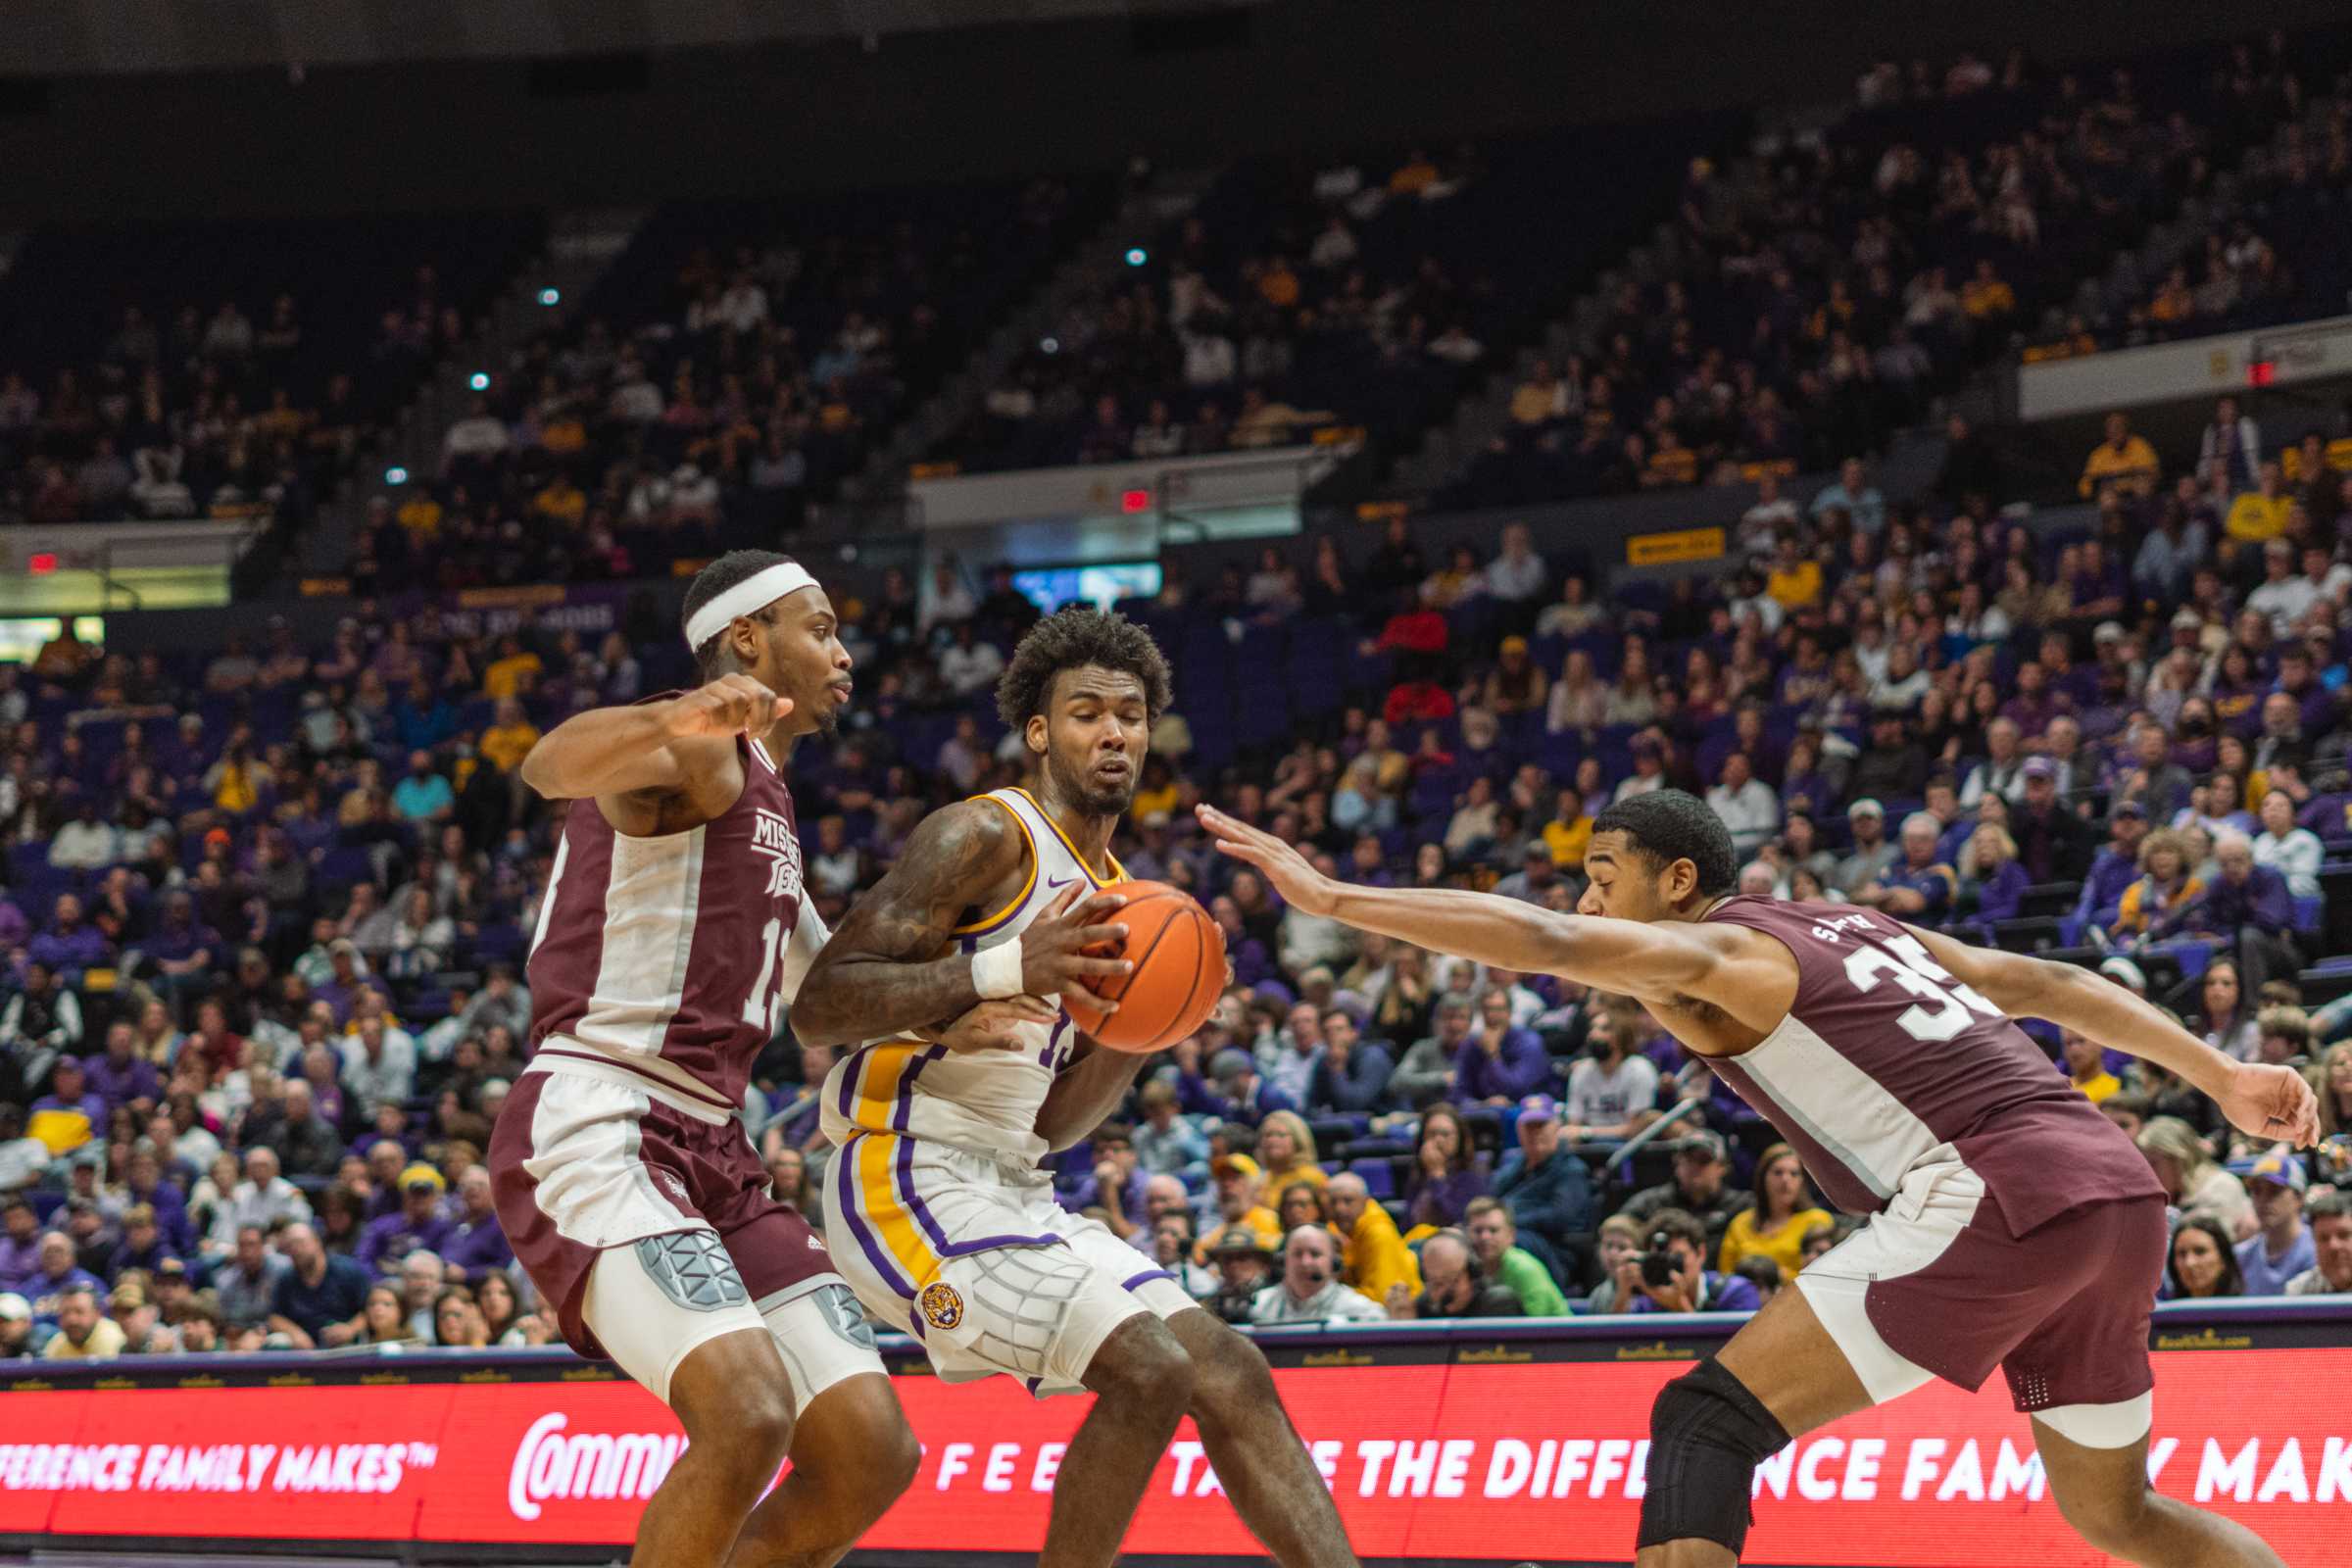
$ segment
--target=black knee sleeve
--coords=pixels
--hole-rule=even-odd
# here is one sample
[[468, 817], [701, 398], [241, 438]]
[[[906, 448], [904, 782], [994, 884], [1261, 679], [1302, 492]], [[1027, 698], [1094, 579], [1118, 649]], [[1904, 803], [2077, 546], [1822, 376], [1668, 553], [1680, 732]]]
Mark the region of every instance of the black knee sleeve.
[[1697, 1539], [1718, 1543], [1738, 1555], [1751, 1522], [1751, 1493], [1754, 1466], [1788, 1444], [1790, 1436], [1745, 1386], [1709, 1356], [1688, 1374], [1665, 1385], [1654, 1402], [1639, 1544], [1643, 1548], [1677, 1540]]

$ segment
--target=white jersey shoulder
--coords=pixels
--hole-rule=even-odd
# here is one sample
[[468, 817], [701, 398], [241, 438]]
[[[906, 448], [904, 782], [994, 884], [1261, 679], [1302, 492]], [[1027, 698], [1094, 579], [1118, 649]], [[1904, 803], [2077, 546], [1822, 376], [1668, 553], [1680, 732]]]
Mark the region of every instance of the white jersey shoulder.
[[[1050, 1024], [1024, 1025], [1018, 1051], [952, 1054], [944, 1047], [908, 1039], [884, 1039], [858, 1048], [833, 1067], [824, 1087], [822, 1118], [824, 1133], [838, 1145], [863, 1133], [894, 1134], [948, 1144], [1002, 1160], [1033, 1165], [1049, 1152], [1035, 1130], [1038, 1113], [1057, 1072], [1066, 1064], [1076, 1045], [1075, 1031], [1066, 1012]], [[954, 932], [958, 952], [973, 954], [1019, 940], [1024, 931], [1074, 883], [1097, 888], [1127, 879], [1114, 858], [1109, 882], [1097, 877], [1033, 796], [1015, 787], [979, 797], [1009, 812], [1026, 841], [1026, 868], [1020, 893], [1004, 907]]]

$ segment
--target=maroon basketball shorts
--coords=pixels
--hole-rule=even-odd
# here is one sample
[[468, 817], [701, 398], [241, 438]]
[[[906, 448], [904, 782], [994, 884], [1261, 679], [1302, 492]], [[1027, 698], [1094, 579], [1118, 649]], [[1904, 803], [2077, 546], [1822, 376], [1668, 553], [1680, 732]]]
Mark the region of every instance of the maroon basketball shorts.
[[2098, 1201], [2060, 1215], [2022, 1237], [2013, 1237], [1981, 1177], [1947, 1147], [1907, 1174], [1888, 1205], [1854, 1236], [1802, 1270], [1795, 1282], [1876, 1402], [1886, 1402], [1938, 1377], [1974, 1392], [1999, 1367], [2019, 1408], [2074, 1443], [2094, 1447], [2127, 1447], [2150, 1430], [2152, 1378], [2147, 1343], [2153, 1298], [2168, 1241], [2161, 1199]]
[[796, 1411], [831, 1385], [857, 1373], [884, 1371], [862, 1312], [817, 1235], [801, 1215], [778, 1200], [743, 1127], [734, 1117], [641, 1078], [622, 1065], [542, 1055], [517, 1080], [495, 1128], [489, 1155], [498, 1214], [515, 1254], [559, 1318], [565, 1341], [584, 1355], [606, 1355], [665, 1401], [673, 1373], [693, 1349], [726, 1333], [763, 1328], [772, 1335], [792, 1381]]

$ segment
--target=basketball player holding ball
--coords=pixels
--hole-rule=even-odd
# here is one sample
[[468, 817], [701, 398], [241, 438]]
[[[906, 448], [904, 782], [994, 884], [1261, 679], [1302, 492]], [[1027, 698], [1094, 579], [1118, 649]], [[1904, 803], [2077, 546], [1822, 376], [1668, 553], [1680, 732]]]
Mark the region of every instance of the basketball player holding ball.
[[[1177, 1424], [1188, 1413], [1242, 1518], [1286, 1568], [1351, 1568], [1355, 1561], [1325, 1485], [1288, 1420], [1260, 1352], [1098, 1222], [1062, 1210], [1039, 1160], [1088, 1135], [1123, 1099], [1153, 1041], [1134, 1035], [1134, 1015], [1148, 1011], [1196, 1026], [1223, 986], [1222, 954], [1200, 947], [1167, 897], [1126, 901], [1108, 841], [1133, 798], [1152, 724], [1172, 697], [1168, 664], [1147, 632], [1118, 615], [1073, 607], [1042, 620], [1022, 639], [998, 687], [1000, 714], [1022, 735], [1037, 765], [1036, 788], [1003, 790], [941, 809], [916, 830], [891, 872], [854, 906], [802, 984], [790, 1020], [805, 1044], [858, 1044], [823, 1086], [824, 1130], [841, 1147], [825, 1196], [825, 1228], [838, 1266], [870, 1309], [913, 1332], [944, 1378], [1014, 1375], [1037, 1394], [1090, 1390], [1098, 1400], [1068, 1446], [1055, 1487], [1040, 1568], [1107, 1568]], [[913, 1033], [993, 1000], [1028, 1006], [1014, 1049], [949, 1054]], [[1108, 1050], [1077, 1028], [1059, 1003], [1067, 990], [1096, 990], [1072, 1003], [1126, 1049]], [[1144, 955], [1148, 943], [1186, 955], [1183, 963]]]

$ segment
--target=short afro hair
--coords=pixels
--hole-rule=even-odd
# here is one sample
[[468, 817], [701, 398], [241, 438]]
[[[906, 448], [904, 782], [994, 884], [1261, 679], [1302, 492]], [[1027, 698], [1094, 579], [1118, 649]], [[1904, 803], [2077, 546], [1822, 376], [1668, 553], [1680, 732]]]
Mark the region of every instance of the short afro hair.
[[997, 686], [998, 713], [1008, 728], [1022, 730], [1030, 717], [1045, 712], [1055, 677], [1062, 672], [1093, 664], [1134, 675], [1143, 686], [1149, 719], [1154, 722], [1173, 701], [1172, 678], [1168, 661], [1150, 633], [1121, 614], [1085, 606], [1068, 606], [1037, 622], [1020, 640]]
[[1695, 867], [1699, 895], [1711, 898], [1731, 894], [1737, 886], [1739, 862], [1729, 830], [1714, 810], [1698, 798], [1681, 790], [1662, 789], [1614, 802], [1595, 817], [1592, 833], [1621, 832], [1634, 849], [1663, 868], [1688, 858]]
[[[681, 629], [696, 613], [715, 598], [772, 566], [793, 564], [795, 558], [778, 552], [743, 549], [728, 552], [702, 568], [689, 586], [680, 611]], [[721, 672], [714, 667], [725, 634], [723, 629], [692, 650], [699, 669], [706, 679], [713, 678]]]

